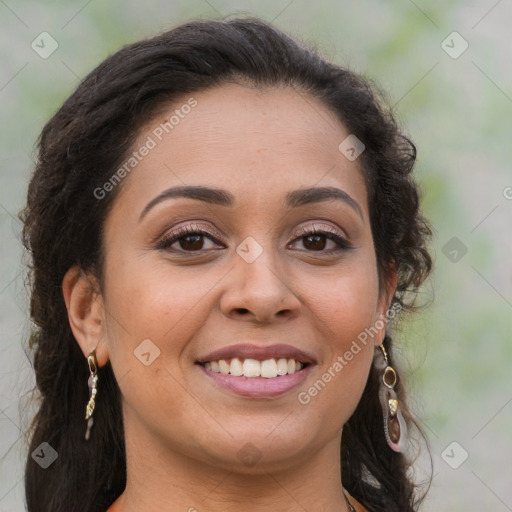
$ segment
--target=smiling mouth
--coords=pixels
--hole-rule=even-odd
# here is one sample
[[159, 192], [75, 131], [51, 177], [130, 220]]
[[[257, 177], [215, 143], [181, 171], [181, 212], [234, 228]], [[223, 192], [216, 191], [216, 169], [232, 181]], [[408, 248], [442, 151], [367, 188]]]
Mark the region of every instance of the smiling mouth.
[[207, 361], [199, 364], [209, 371], [238, 377], [257, 378], [264, 378], [271, 379], [293, 374], [300, 371], [309, 365], [309, 363], [298, 361], [292, 358], [271, 358], [260, 361], [256, 359], [250, 358], [240, 359], [236, 357], [231, 359], [222, 359], [215, 361]]

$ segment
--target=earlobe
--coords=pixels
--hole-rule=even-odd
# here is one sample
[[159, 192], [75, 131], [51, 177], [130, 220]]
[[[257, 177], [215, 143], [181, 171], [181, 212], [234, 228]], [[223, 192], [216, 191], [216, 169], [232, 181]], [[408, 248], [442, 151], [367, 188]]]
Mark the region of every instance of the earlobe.
[[103, 299], [100, 293], [95, 278], [75, 265], [67, 271], [62, 282], [62, 289], [67, 310], [71, 330], [86, 359], [95, 348], [97, 361], [100, 367], [108, 362], [108, 350], [106, 344], [105, 319], [103, 303]]

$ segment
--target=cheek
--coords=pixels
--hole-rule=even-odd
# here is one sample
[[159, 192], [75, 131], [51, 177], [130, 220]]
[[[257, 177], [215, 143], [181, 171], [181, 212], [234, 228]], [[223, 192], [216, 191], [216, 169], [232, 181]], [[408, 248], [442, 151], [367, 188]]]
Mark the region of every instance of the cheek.
[[330, 345], [338, 351], [344, 351], [344, 347], [376, 322], [379, 292], [377, 272], [371, 257], [366, 263], [362, 258], [336, 271], [327, 273], [323, 276], [313, 275], [302, 278], [304, 296], [308, 306], [314, 314], [325, 338], [330, 340]]
[[320, 368], [316, 380], [308, 387], [300, 390], [299, 402], [314, 408], [323, 419], [327, 416], [333, 420], [333, 426], [346, 421], [356, 407], [366, 384], [373, 357], [376, 332], [373, 328], [377, 327], [378, 281], [377, 272], [374, 266], [374, 261], [370, 257], [366, 262], [361, 259], [337, 273], [321, 279], [317, 276], [304, 281], [305, 289], [313, 290], [306, 300], [313, 314], [313, 321], [317, 332], [324, 345], [323, 359], [319, 363]]
[[324, 348], [315, 379], [299, 390], [298, 402], [306, 407], [305, 415], [310, 419], [316, 417], [321, 418], [322, 424], [328, 425], [332, 433], [343, 425], [353, 413], [359, 402], [367, 381], [374, 354], [374, 341], [369, 333], [374, 322], [375, 314], [375, 301], [365, 286], [358, 288], [343, 280], [351, 293], [347, 293], [344, 287], [337, 288], [333, 293], [325, 296], [322, 303], [318, 302], [315, 313], [317, 318], [317, 331], [321, 331], [324, 344]]
[[[191, 280], [191, 272], [174, 268], [171, 275], [169, 263], [143, 265], [135, 259], [131, 262], [112, 259], [105, 288], [111, 363], [122, 394], [125, 411], [130, 419], [126, 425], [143, 423], [158, 436], [164, 436], [164, 432], [157, 430], [164, 425], [167, 437], [172, 430], [177, 438], [184, 439], [188, 436], [184, 430], [186, 422], [175, 421], [170, 422], [162, 417], [177, 418], [186, 417], [194, 403], [186, 390], [187, 368], [179, 363], [189, 341], [205, 322], [212, 307], [206, 296], [220, 277], [211, 278], [206, 271], [196, 280]], [[201, 415], [202, 409], [195, 414]]]
[[133, 262], [113, 262], [114, 271], [109, 276], [109, 280], [106, 284], [108, 311], [114, 319], [114, 328], [123, 341], [124, 350], [128, 343], [137, 343], [149, 337], [162, 349], [177, 348], [175, 343], [169, 346], [168, 339], [180, 339], [177, 333], [195, 324], [205, 322], [200, 305], [219, 278], [204, 271], [198, 279], [194, 279], [191, 270], [175, 268], [170, 271], [170, 263], [164, 261], [156, 264], [142, 264], [135, 259]]

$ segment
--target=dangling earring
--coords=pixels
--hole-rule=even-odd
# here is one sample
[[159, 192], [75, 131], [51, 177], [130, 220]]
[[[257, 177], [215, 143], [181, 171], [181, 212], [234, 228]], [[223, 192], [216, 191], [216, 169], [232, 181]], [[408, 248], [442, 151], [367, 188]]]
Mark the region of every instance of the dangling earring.
[[91, 427], [93, 426], [94, 420], [92, 416], [95, 408], [95, 399], [97, 392], [97, 383], [98, 379], [97, 370], [97, 358], [96, 360], [95, 349], [90, 354], [88, 358], [88, 363], [90, 374], [88, 381], [89, 390], [89, 394], [90, 398], [86, 407], [86, 413], [85, 418], [87, 421], [87, 428], [85, 436], [85, 441], [89, 440]]
[[408, 443], [408, 435], [407, 426], [403, 416], [398, 398], [394, 389], [397, 381], [397, 375], [395, 371], [389, 364], [387, 354], [383, 344], [381, 344], [376, 350], [374, 359], [376, 368], [382, 371], [379, 392], [379, 398], [383, 412], [384, 426], [384, 430], [387, 442], [391, 449], [397, 452], [404, 452]]

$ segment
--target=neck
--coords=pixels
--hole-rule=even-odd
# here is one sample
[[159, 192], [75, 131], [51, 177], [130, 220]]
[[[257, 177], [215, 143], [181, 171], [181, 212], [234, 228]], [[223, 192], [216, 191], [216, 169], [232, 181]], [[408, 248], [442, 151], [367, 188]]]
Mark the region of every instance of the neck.
[[344, 497], [341, 479], [340, 450], [341, 437], [302, 456], [301, 460], [294, 459], [265, 468], [262, 460], [253, 467], [242, 471], [234, 471], [226, 460], [223, 470], [220, 465], [197, 460], [177, 450], [171, 450], [162, 444], [155, 445], [154, 439], [141, 428], [137, 428], [133, 421], [129, 430], [125, 432], [127, 463], [127, 487], [116, 503], [115, 512], [133, 512], [143, 510], [149, 512], [201, 512], [205, 510], [212, 512], [242, 509], [246, 512], [304, 512], [351, 512]]

